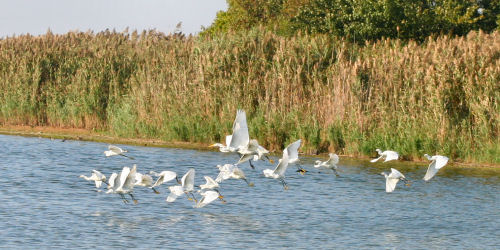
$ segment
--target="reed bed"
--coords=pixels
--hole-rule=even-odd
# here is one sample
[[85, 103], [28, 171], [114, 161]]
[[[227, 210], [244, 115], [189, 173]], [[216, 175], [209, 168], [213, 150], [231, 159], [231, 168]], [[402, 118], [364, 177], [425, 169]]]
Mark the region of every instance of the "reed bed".
[[77, 32], [60, 35], [50, 33], [40, 36], [25, 35], [0, 39], [0, 124], [30, 125], [88, 129], [118, 136], [207, 143], [221, 141], [230, 131], [237, 108], [246, 109], [251, 136], [270, 149], [278, 151], [290, 142], [299, 138], [304, 140], [302, 151], [310, 153], [335, 152], [342, 154], [375, 156], [374, 148], [397, 150], [407, 159], [422, 158], [423, 153], [447, 155], [457, 161], [500, 163], [500, 33], [472, 32], [465, 37], [441, 37], [418, 44], [413, 42], [403, 43], [398, 40], [383, 40], [361, 46], [326, 36], [297, 35], [289, 39], [260, 29], [245, 33], [231, 33], [212, 38], [166, 35], [153, 31], [126, 33], [109, 32]]

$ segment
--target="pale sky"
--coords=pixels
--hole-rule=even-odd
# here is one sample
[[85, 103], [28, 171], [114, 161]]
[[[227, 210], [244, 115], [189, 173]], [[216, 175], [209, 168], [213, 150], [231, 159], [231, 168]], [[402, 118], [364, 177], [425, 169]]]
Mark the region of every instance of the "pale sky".
[[202, 26], [208, 27], [213, 21], [218, 11], [227, 9], [227, 0], [95, 0], [0, 0], [0, 37], [17, 35], [29, 33], [33, 35], [45, 34], [49, 28], [54, 33], [61, 34], [74, 30], [84, 31], [91, 30], [98, 32], [106, 29], [122, 31], [129, 26], [129, 32], [135, 30], [154, 29], [168, 34], [174, 31], [177, 24], [182, 21], [181, 31], [186, 34], [199, 32]]

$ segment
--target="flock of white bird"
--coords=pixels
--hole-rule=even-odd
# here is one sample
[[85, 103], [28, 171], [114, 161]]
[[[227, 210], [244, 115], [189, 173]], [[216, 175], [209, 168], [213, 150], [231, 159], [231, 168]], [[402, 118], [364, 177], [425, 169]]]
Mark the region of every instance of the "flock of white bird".
[[[114, 193], [120, 195], [124, 203], [128, 203], [126, 195], [130, 196], [133, 202], [137, 204], [133, 192], [134, 186], [149, 187], [154, 193], [159, 193], [156, 188], [165, 183], [175, 180], [178, 185], [168, 186], [170, 192], [165, 202], [173, 202], [179, 197], [184, 195], [195, 203], [194, 207], [200, 208], [218, 199], [225, 202], [219, 190], [221, 182], [228, 179], [242, 179], [250, 186], [255, 185], [248, 181], [243, 171], [237, 166], [248, 161], [251, 167], [255, 168], [251, 161], [266, 160], [273, 164], [272, 160], [268, 157], [269, 151], [258, 144], [257, 140], [249, 138], [249, 135], [245, 111], [239, 109], [232, 127], [233, 133], [226, 136], [226, 144], [216, 143], [210, 147], [218, 147], [221, 152], [232, 153], [237, 153], [240, 158], [237, 163], [233, 164], [218, 165], [219, 173], [215, 180], [209, 176], [204, 176], [206, 183], [198, 186], [194, 184], [195, 169], [189, 169], [180, 180], [174, 171], [163, 171], [159, 173], [152, 171], [148, 174], [138, 173], [135, 163], [132, 168], [124, 166], [120, 173], [112, 173], [109, 178], [97, 170], [92, 170], [92, 175], [88, 177], [83, 175], [79, 176], [88, 181], [94, 181], [96, 188], [100, 188], [103, 183], [107, 184], [107, 193]], [[295, 165], [299, 173], [304, 175], [307, 171], [299, 163], [299, 154], [298, 150], [301, 145], [300, 138], [286, 147], [283, 151], [282, 157], [274, 169], [263, 169], [264, 177], [276, 179], [280, 181], [284, 189], [289, 189], [285, 180], [285, 174], [288, 166]], [[443, 167], [447, 164], [449, 158], [439, 155], [432, 156], [424, 155], [431, 162], [423, 179], [428, 181]], [[332, 173], [338, 176], [337, 167], [339, 160], [338, 154], [330, 153], [327, 161], [317, 160], [314, 165], [315, 169]], [[410, 182], [402, 173], [391, 167], [391, 174], [381, 173], [386, 178], [386, 192], [393, 192], [399, 179], [409, 186]], [[383, 151], [376, 149], [379, 157], [370, 161], [374, 163], [382, 159], [386, 162], [399, 159], [399, 154], [394, 151]], [[108, 150], [104, 152], [105, 156], [121, 156], [133, 159], [133, 157], [126, 155], [127, 151], [109, 144]], [[195, 193], [201, 194], [201, 200], [196, 199]], [[156, 182], [152, 179], [156, 176]]]

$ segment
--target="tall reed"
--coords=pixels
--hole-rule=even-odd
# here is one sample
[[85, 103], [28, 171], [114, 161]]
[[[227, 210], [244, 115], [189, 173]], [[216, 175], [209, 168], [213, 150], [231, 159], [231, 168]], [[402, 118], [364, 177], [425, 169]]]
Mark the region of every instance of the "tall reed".
[[247, 33], [232, 33], [213, 38], [166, 36], [153, 31], [126, 33], [109, 32], [91, 33], [46, 34], [38, 37], [27, 35], [0, 39], [0, 123], [83, 128], [125, 137], [157, 138], [172, 141], [209, 142], [221, 141], [230, 132], [236, 109], [243, 108], [247, 113], [251, 137], [273, 150], [278, 150], [295, 139], [304, 138], [303, 151], [312, 153], [332, 151], [345, 154], [374, 155], [374, 148], [398, 150], [406, 159], [421, 158], [424, 153], [448, 155], [454, 159], [472, 162], [500, 163], [500, 33], [487, 34], [475, 31], [464, 37], [442, 37], [419, 44], [411, 42], [404, 44], [397, 40], [384, 40], [360, 46], [325, 36], [298, 35], [291, 38], [284, 38], [260, 29]]

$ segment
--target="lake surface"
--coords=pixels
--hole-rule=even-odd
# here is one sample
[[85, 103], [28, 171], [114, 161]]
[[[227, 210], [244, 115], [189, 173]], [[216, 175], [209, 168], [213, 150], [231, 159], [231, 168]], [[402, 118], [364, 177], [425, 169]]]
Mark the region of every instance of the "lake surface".
[[[295, 172], [295, 168], [288, 168], [286, 179], [290, 189], [285, 191], [278, 180], [263, 178], [262, 169], [275, 167], [266, 162], [258, 162], [254, 171], [246, 164], [240, 166], [255, 186], [250, 188], [242, 180], [227, 180], [221, 184], [221, 192], [227, 201], [226, 205], [216, 201], [200, 209], [193, 208], [193, 202], [181, 196], [173, 203], [166, 203], [167, 187], [177, 183], [171, 182], [159, 187], [160, 194], [154, 194], [150, 189], [137, 187], [133, 190], [139, 204], [124, 204], [119, 195], [97, 192], [93, 183], [77, 177], [82, 174], [90, 175], [92, 169], [97, 169], [107, 176], [135, 163], [139, 172], [173, 170], [181, 176], [190, 168], [196, 168], [196, 184], [204, 184], [203, 175], [218, 176], [217, 164], [236, 163], [237, 155], [216, 152], [117, 145], [128, 150], [135, 160], [117, 156], [106, 158], [103, 153], [108, 144], [79, 141], [67, 141], [0, 135], [0, 167], [2, 171], [0, 182], [0, 248], [40, 247], [45, 248], [127, 248], [154, 249], [194, 248], [198, 249], [247, 248], [253, 249], [266, 248], [320, 249], [324, 248], [459, 249], [495, 249], [500, 247], [500, 170], [444, 167], [428, 184], [422, 180], [427, 167], [426, 163], [374, 163], [340, 159], [340, 177], [315, 171], [312, 166], [315, 158], [302, 158], [302, 165], [310, 171], [304, 177]], [[394, 192], [389, 194], [385, 192], [385, 179], [379, 172], [388, 171], [394, 166], [414, 182], [410, 188], [400, 182]]]

